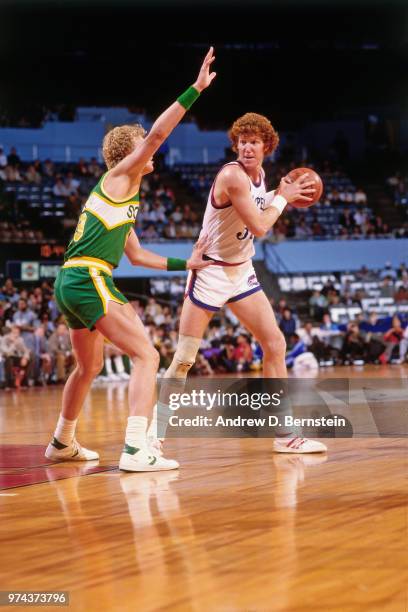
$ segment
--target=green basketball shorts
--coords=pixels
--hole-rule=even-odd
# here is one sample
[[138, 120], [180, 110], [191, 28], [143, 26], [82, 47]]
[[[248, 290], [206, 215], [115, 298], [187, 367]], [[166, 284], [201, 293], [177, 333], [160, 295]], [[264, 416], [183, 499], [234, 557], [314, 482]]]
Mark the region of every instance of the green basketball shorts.
[[54, 285], [56, 301], [59, 309], [65, 317], [69, 328], [74, 329], [88, 328], [90, 330], [94, 329], [95, 323], [107, 313], [108, 302], [113, 301], [123, 305], [128, 302], [124, 295], [115, 287], [112, 277], [112, 267], [104, 261], [95, 258], [85, 257], [69, 259], [60, 270], [58, 274]]

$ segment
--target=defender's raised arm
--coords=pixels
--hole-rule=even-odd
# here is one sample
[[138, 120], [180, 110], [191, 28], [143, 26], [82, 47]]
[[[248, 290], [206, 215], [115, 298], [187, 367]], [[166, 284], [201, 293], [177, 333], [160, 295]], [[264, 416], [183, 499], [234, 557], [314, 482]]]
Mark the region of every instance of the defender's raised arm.
[[197, 99], [202, 91], [208, 87], [216, 76], [216, 72], [210, 72], [211, 66], [215, 58], [213, 47], [211, 47], [208, 52], [203, 62], [196, 81], [183, 94], [178, 97], [176, 101], [161, 114], [155, 122], [147, 135], [135, 149], [120, 162], [115, 167], [110, 174], [111, 181], [124, 174], [130, 176], [133, 180], [142, 174], [143, 169], [157, 150], [184, 116], [186, 112]]

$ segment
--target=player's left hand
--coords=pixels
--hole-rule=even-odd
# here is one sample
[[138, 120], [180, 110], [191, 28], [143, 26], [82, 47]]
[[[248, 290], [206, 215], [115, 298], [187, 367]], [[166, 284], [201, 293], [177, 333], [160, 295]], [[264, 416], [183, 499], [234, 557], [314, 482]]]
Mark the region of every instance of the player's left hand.
[[211, 47], [205, 57], [198, 76], [197, 79], [193, 85], [197, 91], [201, 92], [209, 86], [216, 75], [216, 72], [210, 72], [211, 65], [215, 59], [213, 46]]
[[208, 248], [210, 243], [208, 236], [203, 236], [198, 240], [194, 246], [191, 257], [187, 261], [187, 269], [197, 270], [202, 269], [209, 266], [209, 265], [213, 264], [213, 260], [203, 260], [203, 256]]

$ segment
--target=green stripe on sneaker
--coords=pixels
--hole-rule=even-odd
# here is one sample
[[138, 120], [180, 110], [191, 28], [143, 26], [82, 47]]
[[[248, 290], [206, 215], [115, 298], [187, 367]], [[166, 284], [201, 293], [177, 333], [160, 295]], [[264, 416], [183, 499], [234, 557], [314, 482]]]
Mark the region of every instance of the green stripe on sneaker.
[[141, 450], [138, 448], [133, 447], [125, 443], [125, 445], [122, 452], [132, 455], [134, 455]]
[[154, 465], [155, 464], [157, 460], [156, 457], [152, 456], [151, 459], [152, 459], [149, 463], [150, 465]]

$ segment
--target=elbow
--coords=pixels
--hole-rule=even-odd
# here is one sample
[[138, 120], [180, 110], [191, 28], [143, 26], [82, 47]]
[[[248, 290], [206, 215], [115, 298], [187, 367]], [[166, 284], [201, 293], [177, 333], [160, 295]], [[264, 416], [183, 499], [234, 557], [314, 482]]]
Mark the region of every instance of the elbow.
[[260, 238], [265, 236], [267, 232], [267, 230], [262, 226], [254, 226], [253, 228], [249, 228], [251, 232], [255, 237]]
[[140, 253], [139, 252], [135, 252], [128, 256], [128, 258], [131, 264], [135, 266], [140, 265], [141, 261]]
[[159, 127], [155, 127], [150, 133], [148, 137], [150, 142], [155, 146], [160, 146], [160, 145], [166, 138], [168, 134], [167, 133], [163, 128]]

